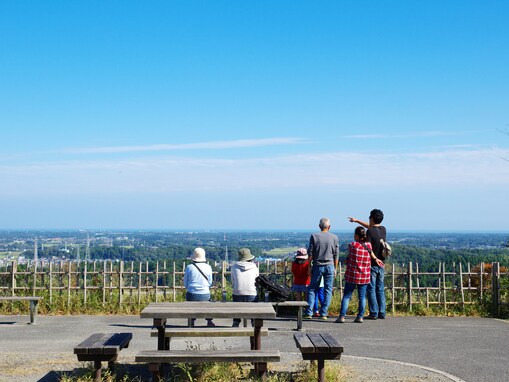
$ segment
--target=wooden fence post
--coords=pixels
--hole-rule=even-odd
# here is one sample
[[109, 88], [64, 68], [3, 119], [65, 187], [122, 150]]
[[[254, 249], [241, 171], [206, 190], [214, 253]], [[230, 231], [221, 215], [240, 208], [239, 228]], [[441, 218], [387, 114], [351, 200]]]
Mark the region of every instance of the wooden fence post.
[[142, 304], [141, 303], [141, 294], [142, 276], [142, 262], [139, 262], [138, 282], [138, 305]]
[[480, 290], [480, 299], [482, 303], [483, 301], [483, 293], [484, 289], [483, 282], [484, 266], [484, 262], [481, 262], [480, 268], [480, 272], [479, 276], [480, 284], [479, 286]]
[[158, 302], [158, 289], [159, 271], [159, 263], [160, 262], [156, 261], [155, 279], [155, 302]]
[[17, 265], [16, 261], [12, 261], [11, 270], [11, 296], [15, 296], [16, 282], [16, 277]]
[[444, 311], [447, 312], [447, 307], [446, 288], [446, 280], [445, 267], [445, 263], [446, 262], [442, 263], [442, 281], [443, 295]]
[[460, 284], [461, 302], [462, 308], [464, 311], [465, 305], [465, 299], [463, 285], [463, 277], [462, 268], [462, 264], [460, 261], [459, 266], [459, 280]]
[[124, 261], [120, 261], [119, 272], [119, 307], [121, 307], [123, 299], [123, 295], [122, 297], [123, 291], [123, 279], [124, 265]]
[[84, 264], [83, 279], [84, 297], [84, 304], [86, 307], [87, 303], [87, 261], [85, 261]]
[[[32, 296], [36, 296], [37, 278], [37, 262], [34, 261], [33, 264], [33, 273], [32, 292]], [[50, 264], [50, 273], [51, 271], [51, 262]], [[29, 268], [26, 269], [29, 270]]]
[[492, 311], [493, 317], [500, 317], [500, 287], [499, 283], [500, 279], [499, 280], [500, 274], [500, 265], [498, 262], [492, 263]]
[[407, 271], [407, 275], [408, 281], [407, 279], [408, 295], [408, 301], [409, 311], [412, 312], [412, 266], [413, 268], [412, 262], [409, 262], [408, 265]]
[[391, 298], [392, 306], [392, 313], [395, 314], [395, 271], [396, 273], [395, 263], [393, 263], [392, 266], [392, 294]]
[[[52, 289], [53, 273], [53, 266], [52, 268], [53, 263], [51, 261], [49, 264], [49, 295], [50, 303], [52, 303], [52, 298], [53, 292], [52, 294], [53, 287]], [[38, 267], [35, 267], [34, 270], [34, 284], [36, 280], [37, 269], [36, 271], [36, 268]], [[34, 295], [35, 297], [35, 292]]]
[[70, 306], [71, 298], [71, 290], [72, 280], [71, 276], [72, 270], [72, 263], [70, 260], [68, 263], [68, 279], [67, 298], [67, 303], [68, 307]]

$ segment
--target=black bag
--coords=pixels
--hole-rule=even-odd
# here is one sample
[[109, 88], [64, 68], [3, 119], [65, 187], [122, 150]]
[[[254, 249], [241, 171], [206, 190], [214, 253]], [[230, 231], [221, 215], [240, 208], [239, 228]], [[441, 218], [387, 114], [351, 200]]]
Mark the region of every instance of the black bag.
[[[269, 302], [284, 302], [289, 298], [291, 294], [291, 290], [284, 284], [270, 280], [267, 276], [263, 275], [259, 275], [256, 279], [256, 285], [261, 288], [262, 295], [265, 289], [269, 294]], [[262, 297], [262, 302], [264, 299]]]

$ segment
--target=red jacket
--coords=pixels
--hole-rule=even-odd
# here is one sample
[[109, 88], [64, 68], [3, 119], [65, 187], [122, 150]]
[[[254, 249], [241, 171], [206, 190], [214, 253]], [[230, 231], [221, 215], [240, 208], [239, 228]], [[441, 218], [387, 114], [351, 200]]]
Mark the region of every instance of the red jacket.
[[309, 270], [310, 264], [308, 259], [305, 263], [300, 264], [295, 261], [292, 264], [293, 283], [297, 285], [304, 285], [308, 286], [310, 283], [310, 279]]

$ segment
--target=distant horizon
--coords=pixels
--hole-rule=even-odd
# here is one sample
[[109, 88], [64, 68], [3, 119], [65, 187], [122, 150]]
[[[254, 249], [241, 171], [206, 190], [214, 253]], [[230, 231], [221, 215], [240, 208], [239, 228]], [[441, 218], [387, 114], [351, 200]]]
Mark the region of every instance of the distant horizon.
[[[44, 229], [34, 228], [0, 228], [0, 232], [78, 232], [82, 233], [115, 232], [147, 232], [190, 233], [243, 233], [290, 233], [294, 232], [299, 233], [310, 233], [318, 231], [318, 229], [313, 230], [299, 229], [210, 229], [189, 229], [185, 228], [181, 229], [162, 229], [116, 228], [109, 229], [105, 228], [82, 228], [78, 229], [68, 228], [48, 228]], [[397, 230], [388, 229], [388, 234], [418, 234], [420, 233], [427, 234], [502, 234], [509, 235], [509, 231], [457, 230], [445, 230], [441, 231], [425, 230]], [[331, 230], [332, 233], [340, 233], [344, 234], [352, 233], [355, 226], [354, 224], [352, 230], [343, 229], [339, 230]]]

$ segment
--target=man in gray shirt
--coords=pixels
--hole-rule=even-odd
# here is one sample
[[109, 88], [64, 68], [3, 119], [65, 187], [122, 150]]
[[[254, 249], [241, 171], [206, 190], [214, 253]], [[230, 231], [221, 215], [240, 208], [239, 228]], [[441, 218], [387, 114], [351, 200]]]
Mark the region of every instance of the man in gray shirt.
[[336, 273], [336, 268], [338, 263], [339, 241], [339, 237], [330, 232], [330, 220], [327, 218], [321, 218], [319, 225], [321, 231], [311, 235], [308, 249], [308, 253], [311, 257], [312, 264], [310, 268], [311, 276], [311, 281], [308, 293], [308, 307], [303, 318], [311, 319], [312, 312], [315, 302], [316, 292], [320, 286], [320, 280], [323, 276], [324, 284], [324, 302], [320, 309], [320, 319], [327, 320], [328, 310], [331, 300], [333, 288], [333, 284]]

